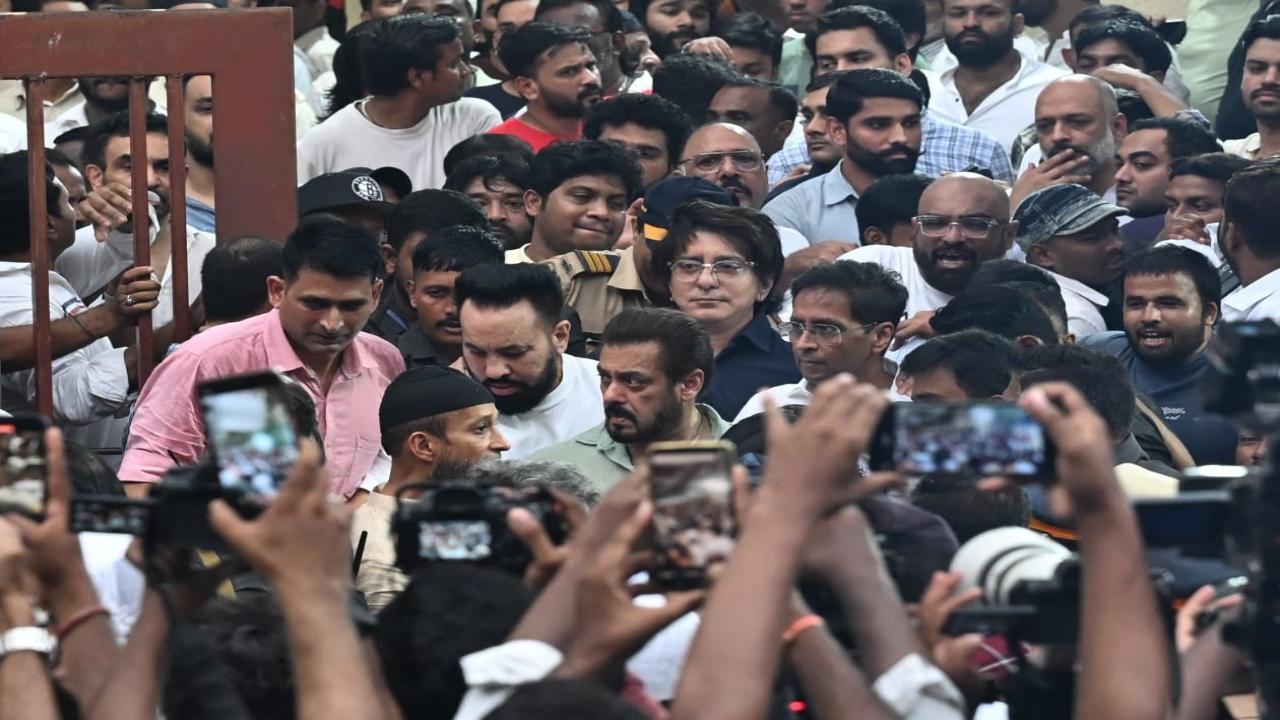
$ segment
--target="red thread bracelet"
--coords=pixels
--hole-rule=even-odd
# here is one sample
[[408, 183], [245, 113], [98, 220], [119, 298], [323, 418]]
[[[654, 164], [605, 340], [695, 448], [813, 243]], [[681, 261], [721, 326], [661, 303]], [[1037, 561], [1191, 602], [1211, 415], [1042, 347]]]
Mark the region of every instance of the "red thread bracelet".
[[110, 611], [104, 606], [101, 604], [89, 607], [77, 613], [64, 623], [60, 623], [57, 630], [56, 638], [61, 644], [69, 634], [75, 629], [92, 618], [98, 615], [110, 616]]

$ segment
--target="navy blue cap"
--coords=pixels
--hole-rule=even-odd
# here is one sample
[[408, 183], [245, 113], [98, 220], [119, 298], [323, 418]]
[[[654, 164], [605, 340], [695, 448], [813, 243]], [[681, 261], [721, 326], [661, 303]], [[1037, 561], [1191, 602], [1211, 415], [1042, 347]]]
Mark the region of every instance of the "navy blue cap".
[[719, 186], [704, 179], [686, 176], [673, 176], [660, 181], [651, 186], [645, 193], [641, 210], [638, 216], [644, 238], [652, 242], [659, 242], [665, 239], [671, 223], [671, 218], [677, 208], [693, 201], [700, 200], [719, 205], [737, 206], [732, 194]]

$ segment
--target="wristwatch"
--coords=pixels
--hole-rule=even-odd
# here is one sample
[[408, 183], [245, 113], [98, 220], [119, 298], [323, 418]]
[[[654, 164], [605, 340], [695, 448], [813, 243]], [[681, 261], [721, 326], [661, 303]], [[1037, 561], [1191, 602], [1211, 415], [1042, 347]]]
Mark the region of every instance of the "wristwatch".
[[51, 654], [56, 647], [56, 639], [43, 628], [35, 627], [17, 627], [0, 634], [0, 657], [14, 652], [31, 651], [46, 655]]

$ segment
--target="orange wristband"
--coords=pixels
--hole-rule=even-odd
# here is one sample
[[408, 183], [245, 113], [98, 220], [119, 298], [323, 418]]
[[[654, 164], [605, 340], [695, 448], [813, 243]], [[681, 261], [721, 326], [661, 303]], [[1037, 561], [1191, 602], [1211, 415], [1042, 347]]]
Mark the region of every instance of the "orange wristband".
[[797, 618], [784, 632], [782, 636], [784, 644], [788, 645], [794, 642], [800, 634], [810, 629], [817, 627], [824, 626], [825, 622], [821, 617], [815, 614], [809, 614]]

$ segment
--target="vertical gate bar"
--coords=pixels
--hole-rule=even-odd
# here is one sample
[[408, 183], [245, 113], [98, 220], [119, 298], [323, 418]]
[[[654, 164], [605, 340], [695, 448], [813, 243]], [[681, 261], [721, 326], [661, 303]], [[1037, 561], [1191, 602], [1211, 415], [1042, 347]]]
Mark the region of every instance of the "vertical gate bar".
[[36, 380], [36, 405], [39, 412], [46, 417], [53, 417], [51, 328], [49, 286], [50, 261], [45, 230], [47, 223], [46, 169], [44, 147], [44, 111], [43, 104], [46, 93], [44, 77], [24, 79], [27, 107], [29, 203], [29, 231], [32, 283], [34, 350], [34, 369]]
[[[151, 265], [150, 248], [148, 187], [147, 176], [150, 164], [147, 149], [146, 117], [148, 110], [147, 79], [143, 77], [131, 77], [129, 86], [130, 154], [132, 161], [132, 215], [134, 247], [134, 264], [140, 266]], [[138, 355], [138, 386], [143, 386], [149, 376], [154, 363], [154, 336], [151, 313], [143, 313], [137, 321]], [[126, 302], [126, 297], [119, 297], [120, 302]]]
[[171, 204], [170, 215], [171, 249], [172, 296], [174, 324], [174, 341], [181, 342], [187, 340], [192, 334], [188, 281], [188, 257], [185, 184], [186, 180], [186, 171], [184, 87], [182, 75], [169, 75], [167, 81], [168, 133]]

